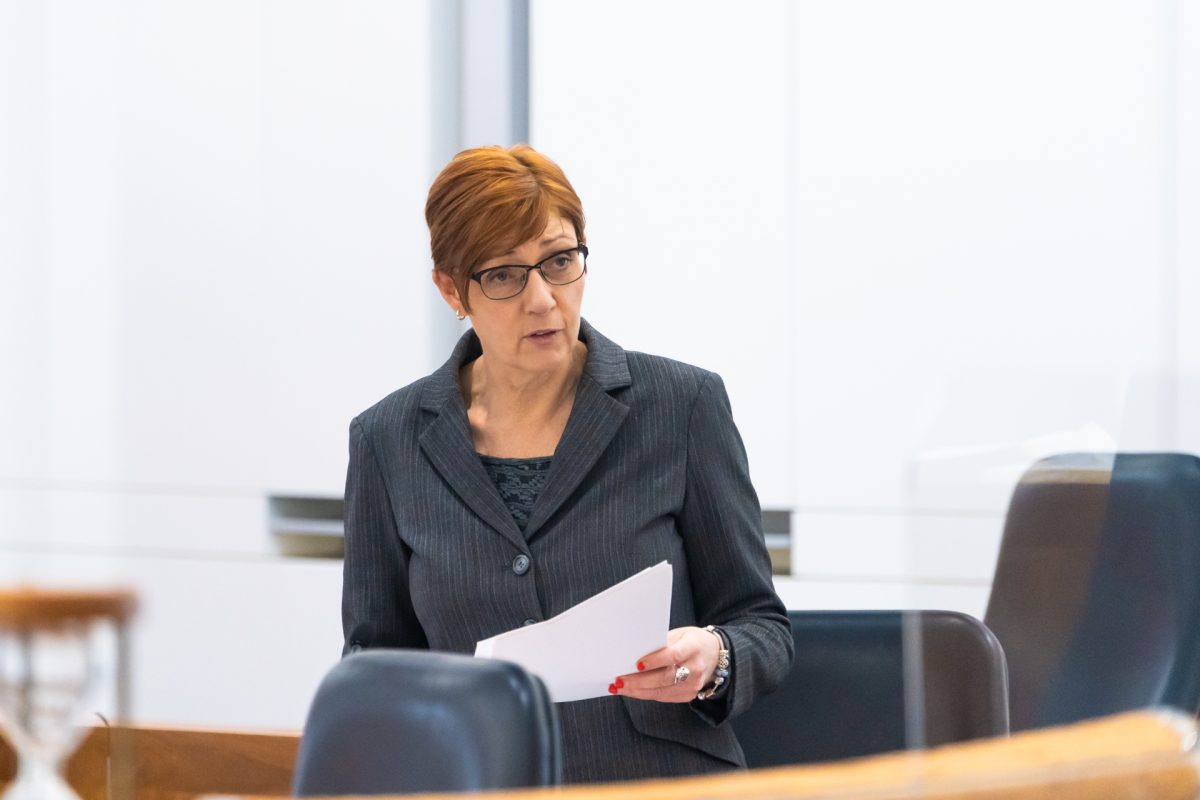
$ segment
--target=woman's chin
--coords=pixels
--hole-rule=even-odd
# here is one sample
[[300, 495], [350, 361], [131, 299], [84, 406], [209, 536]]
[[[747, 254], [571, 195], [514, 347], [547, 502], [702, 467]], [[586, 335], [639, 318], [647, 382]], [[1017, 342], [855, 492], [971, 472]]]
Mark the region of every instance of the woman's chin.
[[565, 351], [541, 351], [530, 353], [523, 353], [520, 361], [531, 370], [540, 371], [558, 369], [569, 361], [569, 354]]
[[530, 369], [536, 370], [557, 369], [570, 362], [572, 353], [571, 348], [566, 345], [563, 335], [559, 333], [552, 338], [559, 340], [554, 342], [529, 342], [528, 338], [522, 341], [522, 346], [519, 351], [521, 363], [525, 364]]

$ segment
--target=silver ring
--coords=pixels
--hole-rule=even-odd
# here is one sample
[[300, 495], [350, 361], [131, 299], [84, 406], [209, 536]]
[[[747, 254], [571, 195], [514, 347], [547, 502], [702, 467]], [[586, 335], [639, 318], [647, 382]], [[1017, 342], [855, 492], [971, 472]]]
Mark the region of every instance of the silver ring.
[[685, 666], [678, 666], [675, 672], [674, 681], [675, 684], [685, 683], [690, 675], [690, 670]]

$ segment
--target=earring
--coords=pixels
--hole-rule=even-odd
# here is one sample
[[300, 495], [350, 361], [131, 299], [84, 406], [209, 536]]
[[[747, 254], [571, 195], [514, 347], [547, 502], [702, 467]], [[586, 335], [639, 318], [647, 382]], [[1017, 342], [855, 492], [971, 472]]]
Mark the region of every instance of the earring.
[[462, 321], [466, 319], [466, 316], [459, 310], [455, 310], [457, 320]]

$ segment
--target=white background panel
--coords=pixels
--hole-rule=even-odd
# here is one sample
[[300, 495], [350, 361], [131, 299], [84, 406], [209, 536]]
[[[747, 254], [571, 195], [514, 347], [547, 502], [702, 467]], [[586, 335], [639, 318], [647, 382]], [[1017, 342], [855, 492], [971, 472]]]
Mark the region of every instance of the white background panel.
[[[800, 505], [903, 507], [909, 503], [910, 464], [925, 450], [942, 447], [1006, 447], [1096, 421], [1117, 437], [1133, 373], [1161, 366], [1168, 337], [1162, 244], [1163, 31], [1160, 7], [1138, 3], [876, 3], [800, 3], [796, 17], [796, 215], [795, 220], [797, 353], [797, 499]], [[1162, 419], [1153, 419], [1149, 432], [1138, 426], [1124, 439], [1162, 446]]]
[[275, 1], [270, 4], [264, 56], [266, 233], [269, 326], [262, 330], [269, 343], [270, 371], [266, 381], [267, 402], [259, 433], [273, 448], [262, 481], [272, 489], [303, 494], [342, 494], [350, 417], [441, 364], [448, 354], [432, 344], [434, 298], [424, 206], [430, 176], [430, 90], [427, 4], [378, 1], [353, 3]]
[[426, 373], [434, 364], [428, 337], [431, 287], [422, 209], [429, 171], [427, 8], [421, 4], [363, 3], [350, 10], [332, 2], [139, 4], [120, 13], [109, 4], [58, 2], [15, 20], [25, 59], [45, 65], [45, 80], [28, 91], [5, 84], [15, 143], [42, 141], [42, 172], [15, 172], [31, 191], [30, 232], [4, 244], [4, 260], [30, 266], [17, 271], [23, 363], [32, 363], [27, 379], [6, 387], [6, 402], [24, 414], [5, 415], [3, 474], [14, 478], [215, 490], [340, 494], [343, 479], [348, 419], [389, 391]]
[[1178, 265], [1178, 288], [1176, 314], [1179, 327], [1177, 362], [1178, 385], [1175, 412], [1177, 416], [1179, 449], [1200, 454], [1200, 1], [1182, 0], [1176, 7], [1174, 53], [1176, 62], [1175, 87], [1177, 126], [1173, 143], [1177, 152], [1177, 182], [1174, 195], [1176, 202], [1173, 232], [1176, 238]]
[[30, 31], [44, 42], [41, 57], [45, 60], [44, 117], [40, 120], [44, 151], [40, 216], [41, 247], [38, 266], [46, 277], [42, 325], [35, 328], [28, 344], [44, 353], [48, 381], [36, 403], [45, 421], [46, 438], [33, 444], [27, 461], [18, 453], [20, 475], [30, 468], [65, 477], [107, 477], [105, 470], [118, 460], [120, 435], [114, 423], [119, 406], [119, 333], [116, 313], [120, 281], [120, 200], [115, 190], [119, 175], [121, 144], [116, 122], [120, 112], [122, 17], [96, 4], [75, 2], [47, 4], [43, 31]]
[[48, 279], [41, 260], [44, 243], [42, 218], [45, 160], [45, 81], [44, 36], [46, 7], [41, 3], [0, 3], [0, 119], [0, 212], [0, 376], [0, 476], [43, 465], [50, 455], [44, 444], [49, 435], [43, 406], [48, 395], [47, 320], [44, 313]]
[[921, 581], [951, 581], [958, 580], [991, 581], [1003, 526], [1003, 518], [990, 516], [912, 515], [845, 513], [841, 514], [797, 512], [792, 515], [792, 574], [798, 578], [843, 579], [850, 577], [869, 577], [874, 580]]
[[0, 3], [0, 85], [0, 359], [0, 582], [131, 584], [140, 594], [143, 609], [137, 625], [134, 710], [140, 719], [188, 724], [299, 727], [316, 682], [340, 654], [341, 562], [278, 560], [267, 530], [266, 494], [341, 495], [350, 416], [434, 366], [428, 252], [422, 213], [430, 162], [427, 4], [325, 2]]
[[115, 491], [106, 488], [74, 489], [0, 487], [0, 545], [52, 553], [61, 548], [69, 551], [167, 553], [182, 555], [269, 555], [275, 552], [268, 529], [265, 499], [248, 494], [241, 496]]
[[584, 203], [592, 247], [584, 315], [623, 347], [673, 357], [719, 372], [726, 382], [737, 423], [747, 446], [753, 478], [765, 505], [788, 507], [792, 499], [793, 366], [788, 177], [791, 151], [789, 3], [763, 2], [735, 6], [718, 2], [556, 2], [531, 3], [531, 141], [562, 165]]
[[341, 566], [339, 562], [178, 558], [117, 558], [73, 554], [65, 550], [49, 560], [35, 554], [7, 553], [0, 563], [0, 581], [9, 581], [35, 569], [46, 583], [106, 585], [118, 583], [130, 586], [139, 593], [140, 607], [133, 629], [133, 719], [143, 722], [206, 726], [230, 726], [299, 729], [320, 679], [339, 658], [342, 644], [340, 621]]
[[776, 589], [787, 608], [797, 610], [857, 610], [930, 609], [960, 611], [982, 619], [986, 608], [989, 589], [987, 584], [960, 582], [934, 583], [917, 583], [906, 581], [868, 580], [784, 579], [776, 579]]

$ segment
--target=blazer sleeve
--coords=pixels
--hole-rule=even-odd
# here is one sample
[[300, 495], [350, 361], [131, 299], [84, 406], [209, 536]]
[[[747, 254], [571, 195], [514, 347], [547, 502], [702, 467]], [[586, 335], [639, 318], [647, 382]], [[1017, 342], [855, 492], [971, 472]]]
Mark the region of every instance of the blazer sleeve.
[[411, 552], [399, 536], [392, 507], [378, 459], [363, 424], [356, 417], [349, 427], [349, 461], [346, 484], [344, 516], [345, 547], [343, 577], [342, 618], [344, 639], [343, 656], [350, 650], [352, 636], [360, 639], [365, 647], [428, 648], [427, 641], [412, 604], [408, 583], [408, 566]]
[[679, 525], [682, 534], [699, 625], [719, 625], [730, 639], [732, 674], [728, 689], [709, 701], [692, 701], [693, 710], [715, 725], [746, 710], [758, 695], [774, 689], [786, 675], [793, 659], [794, 643], [786, 611], [773, 586], [770, 563], [761, 526], [761, 508], [751, 481], [744, 445], [733, 420], [729, 399], [720, 376], [707, 372], [695, 401], [688, 426], [686, 485]]

